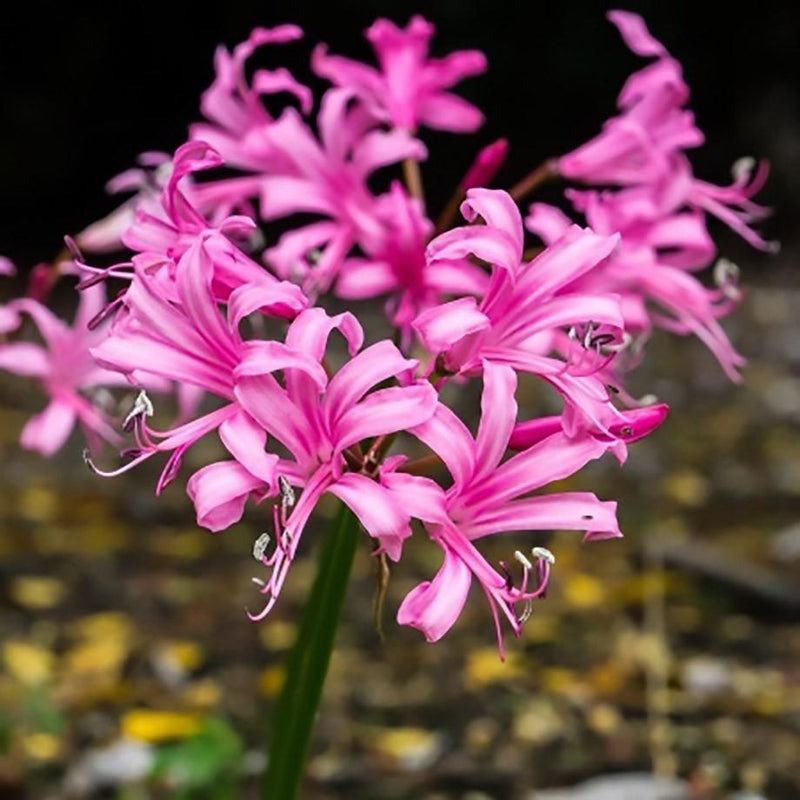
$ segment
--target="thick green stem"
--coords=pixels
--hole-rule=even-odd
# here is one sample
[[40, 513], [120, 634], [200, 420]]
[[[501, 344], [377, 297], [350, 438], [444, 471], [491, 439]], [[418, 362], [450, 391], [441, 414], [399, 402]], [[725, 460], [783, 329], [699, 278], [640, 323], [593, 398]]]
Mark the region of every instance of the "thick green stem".
[[359, 538], [357, 519], [344, 504], [338, 514], [330, 532], [324, 539], [320, 550], [317, 575], [306, 601], [296, 641], [289, 657], [285, 682], [278, 699], [272, 718], [268, 765], [260, 796], [266, 800], [295, 800], [303, 776], [305, 763], [333, 647], [339, 619]]

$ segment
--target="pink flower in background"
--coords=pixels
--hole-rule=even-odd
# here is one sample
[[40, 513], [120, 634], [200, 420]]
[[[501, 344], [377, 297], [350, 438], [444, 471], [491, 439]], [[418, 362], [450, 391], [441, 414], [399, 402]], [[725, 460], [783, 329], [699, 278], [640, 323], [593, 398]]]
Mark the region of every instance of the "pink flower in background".
[[157, 212], [160, 193], [169, 178], [172, 168], [169, 155], [165, 153], [150, 152], [141, 154], [138, 159], [139, 166], [127, 170], [113, 178], [106, 185], [106, 191], [111, 194], [134, 192], [133, 196], [105, 217], [89, 225], [74, 238], [80, 248], [96, 253], [112, 252], [123, 247], [122, 236], [134, 222], [137, 210]]
[[[390, 341], [380, 341], [362, 351], [363, 330], [351, 314], [330, 317], [320, 309], [308, 309], [291, 324], [283, 347], [270, 342], [253, 343], [245, 359], [237, 369], [235, 395], [242, 408], [272, 437], [279, 441], [290, 453], [293, 461], [281, 463], [280, 470], [287, 482], [304, 488], [296, 506], [285, 521], [276, 520], [276, 550], [264, 563], [271, 568], [270, 580], [261, 589], [268, 599], [257, 620], [268, 614], [278, 597], [308, 519], [322, 494], [330, 492], [349, 505], [369, 534], [377, 539], [380, 551], [397, 561], [405, 538], [410, 537], [409, 514], [401, 500], [365, 474], [347, 470], [346, 452], [366, 439], [403, 431], [430, 418], [437, 406], [436, 392], [428, 383], [407, 383], [418, 362], [405, 358]], [[329, 336], [337, 328], [345, 337], [351, 357], [330, 380], [322, 366]], [[224, 490], [211, 481], [194, 487], [195, 503], [202, 488], [217, 495]], [[380, 384], [389, 379], [398, 378], [405, 385], [377, 389]], [[274, 372], [283, 372], [284, 386], [275, 379]]]
[[443, 261], [431, 262], [426, 259], [425, 248], [433, 232], [433, 224], [425, 216], [420, 201], [410, 196], [399, 183], [394, 182], [389, 193], [380, 198], [378, 214], [383, 226], [380, 235], [369, 242], [368, 257], [348, 259], [342, 266], [335, 288], [336, 296], [346, 299], [365, 299], [386, 294], [390, 295], [389, 307], [391, 322], [403, 333], [406, 340], [412, 338], [411, 323], [420, 312], [440, 302], [443, 296], [462, 295], [482, 296], [488, 287], [489, 279], [486, 271], [474, 264], [463, 262], [456, 265]]
[[47, 457], [51, 456], [64, 445], [76, 424], [82, 428], [90, 444], [96, 448], [102, 440], [118, 444], [119, 438], [106, 416], [92, 401], [91, 395], [99, 389], [124, 384], [124, 378], [117, 373], [100, 368], [88, 352], [105, 334], [102, 330], [89, 331], [87, 324], [100, 310], [105, 300], [102, 287], [93, 287], [82, 295], [72, 327], [57, 317], [46, 307], [34, 300], [25, 298], [12, 301], [6, 308], [18, 321], [25, 314], [32, 320], [42, 338], [42, 345], [24, 341], [0, 343], [0, 369], [22, 376], [36, 378], [49, 400], [45, 409], [30, 419], [22, 431], [20, 445], [27, 449], [34, 450]]
[[689, 90], [683, 79], [681, 66], [649, 33], [643, 20], [638, 15], [621, 11], [611, 11], [608, 15], [609, 20], [616, 25], [630, 49], [641, 56], [658, 59], [629, 78], [618, 99], [620, 114], [606, 122], [601, 133], [591, 140], [558, 160], [558, 171], [565, 177], [586, 182], [630, 184], [651, 183], [669, 174], [674, 168], [673, 156], [684, 150], [701, 145], [705, 138], [696, 126], [693, 114], [683, 108], [689, 98]]
[[442, 548], [445, 563], [433, 581], [422, 583], [409, 593], [398, 610], [397, 621], [420, 629], [429, 641], [437, 641], [451, 628], [463, 608], [473, 579], [478, 581], [490, 605], [502, 654], [501, 614], [506, 618], [516, 636], [530, 612], [530, 602], [544, 593], [549, 575], [549, 564], [539, 565], [545, 569], [531, 586], [533, 576], [529, 559], [520, 553], [516, 558], [524, 564], [521, 585], [515, 586], [507, 564], [497, 570], [477, 550], [476, 541], [498, 533], [525, 530], [584, 530], [587, 540], [621, 536], [616, 517], [616, 503], [601, 501], [591, 493], [575, 492], [529, 497], [532, 492], [569, 476], [606, 451], [611, 444], [589, 436], [571, 437], [557, 431], [501, 464], [517, 420], [516, 376], [512, 368], [487, 362], [483, 365], [483, 389], [480, 424], [475, 438], [460, 419], [441, 403], [432, 418], [411, 431], [441, 457], [453, 479], [453, 485], [444, 492], [433, 482], [417, 478], [411, 484], [405, 476], [385, 476], [385, 484], [401, 496], [412, 514], [424, 519], [429, 535]]
[[447, 90], [464, 78], [483, 73], [487, 69], [486, 57], [478, 50], [456, 51], [443, 58], [429, 58], [429, 47], [436, 28], [421, 16], [414, 16], [403, 30], [385, 18], [378, 20], [365, 32], [379, 63], [378, 69], [342, 56], [329, 55], [326, 45], [319, 45], [314, 52], [311, 63], [315, 72], [336, 85], [354, 91], [376, 119], [407, 131], [415, 131], [421, 125], [446, 131], [469, 132], [476, 130], [483, 122], [483, 114], [476, 107]]
[[[121, 235], [122, 242], [137, 253], [130, 261], [107, 268], [94, 268], [79, 262], [78, 267], [85, 276], [83, 286], [108, 278], [131, 280], [137, 269], [142, 276], [159, 276], [160, 290], [167, 299], [178, 300], [175, 276], [180, 261], [191, 250], [195, 259], [199, 254], [211, 264], [211, 287], [216, 301], [226, 302], [234, 289], [245, 288], [249, 292], [269, 289], [269, 313], [290, 319], [308, 303], [300, 288], [286, 282], [281, 282], [262, 266], [253, 261], [233, 240], [244, 240], [253, 233], [255, 225], [249, 217], [237, 216], [224, 218], [215, 225], [207, 220], [186, 194], [185, 183], [194, 173], [212, 168], [221, 164], [220, 156], [205, 143], [189, 142], [176, 151], [168, 178], [159, 196], [136, 208], [133, 222]], [[110, 307], [109, 312], [119, 307], [125, 298], [121, 293]]]
[[733, 182], [728, 186], [722, 187], [692, 177], [690, 164], [684, 158], [677, 172], [676, 182], [683, 193], [682, 198], [686, 205], [704, 211], [720, 220], [751, 245], [760, 250], [774, 253], [781, 249], [778, 242], [765, 240], [752, 228], [752, 224], [768, 217], [771, 210], [752, 201], [752, 197], [763, 188], [769, 173], [769, 167], [765, 160], [756, 165], [752, 158], [742, 158], [733, 165]]
[[255, 28], [247, 40], [237, 45], [231, 53], [220, 45], [215, 54], [215, 79], [212, 85], [202, 96], [201, 109], [208, 122], [194, 123], [190, 128], [190, 139], [206, 142], [220, 154], [228, 166], [250, 171], [260, 172], [272, 169], [280, 162], [280, 155], [274, 152], [264, 134], [276, 118], [264, 107], [263, 98], [278, 95], [287, 95], [298, 103], [303, 113], [308, 115], [313, 104], [311, 91], [297, 81], [286, 68], [273, 70], [257, 69], [249, 81], [245, 70], [247, 61], [257, 49], [265, 45], [287, 44], [303, 38], [302, 30], [294, 25], [281, 25], [271, 29]]
[[299, 213], [319, 215], [323, 220], [298, 227], [283, 235], [277, 244], [266, 251], [265, 258], [281, 277], [301, 281], [314, 292], [325, 291], [331, 284], [356, 243], [368, 254], [386, 238], [386, 228], [379, 214], [380, 202], [369, 189], [366, 181], [377, 170], [407, 158], [422, 159], [428, 154], [423, 144], [400, 129], [388, 132], [373, 129], [359, 105], [352, 105], [351, 91], [335, 89], [325, 93], [318, 120], [319, 140], [291, 108], [267, 131], [268, 138], [291, 166], [285, 173], [266, 173], [260, 180], [260, 212], [264, 220], [273, 220]]

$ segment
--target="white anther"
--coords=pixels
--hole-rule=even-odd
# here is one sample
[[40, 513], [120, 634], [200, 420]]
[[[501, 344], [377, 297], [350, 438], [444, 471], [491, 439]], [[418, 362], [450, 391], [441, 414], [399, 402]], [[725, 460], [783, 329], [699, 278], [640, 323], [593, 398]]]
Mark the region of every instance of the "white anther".
[[547, 561], [551, 566], [555, 564], [555, 557], [553, 553], [548, 549], [543, 547], [534, 547], [531, 552], [535, 558]]
[[253, 583], [261, 588], [265, 587], [266, 585], [265, 581], [257, 577], [252, 577], [251, 580]]
[[281, 503], [284, 508], [289, 508], [294, 506], [296, 499], [295, 493], [289, 481], [282, 474], [278, 478], [279, 489], [281, 496]]
[[732, 176], [736, 182], [749, 180], [756, 166], [756, 161], [753, 157], [747, 156], [735, 161], [731, 168]]
[[132, 421], [137, 417], [143, 415], [151, 418], [154, 414], [154, 408], [153, 404], [145, 390], [140, 390], [135, 399], [132, 409], [125, 418], [123, 424], [123, 428], [127, 428]]
[[529, 559], [520, 551], [516, 550], [514, 554], [515, 559], [525, 567], [532, 570], [533, 566]]
[[637, 399], [637, 404], [639, 407], [643, 407], [652, 405], [658, 402], [658, 397], [654, 394], [646, 394]]
[[740, 273], [739, 267], [733, 262], [725, 258], [719, 258], [715, 264], [713, 272], [713, 277], [716, 285], [722, 287], [738, 280]]
[[252, 551], [254, 559], [259, 562], [263, 562], [265, 554], [271, 540], [271, 538], [269, 534], [265, 532], [260, 535], [255, 541], [253, 545], [253, 551]]

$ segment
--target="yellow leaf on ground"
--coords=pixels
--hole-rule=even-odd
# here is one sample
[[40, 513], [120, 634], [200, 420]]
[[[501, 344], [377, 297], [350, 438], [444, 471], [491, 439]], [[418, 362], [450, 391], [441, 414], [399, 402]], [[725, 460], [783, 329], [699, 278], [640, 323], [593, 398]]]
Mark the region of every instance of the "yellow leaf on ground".
[[50, 651], [23, 641], [8, 641], [3, 644], [3, 659], [6, 669], [10, 675], [22, 683], [29, 685], [37, 685], [47, 682], [52, 674], [55, 660], [53, 655]]
[[468, 656], [464, 671], [464, 679], [467, 688], [473, 692], [493, 683], [509, 681], [522, 674], [522, 660], [519, 654], [514, 652], [507, 653], [505, 662], [501, 661], [496, 647], [487, 647], [472, 651]]
[[140, 709], [127, 712], [122, 719], [121, 726], [122, 734], [128, 737], [151, 743], [187, 738], [197, 733], [201, 726], [201, 718], [194, 714], [166, 711]]
[[606, 591], [603, 582], [590, 574], [577, 572], [567, 576], [564, 582], [563, 595], [567, 604], [573, 608], [580, 609], [590, 609], [601, 605], [606, 598]]
[[283, 666], [276, 665], [265, 669], [260, 674], [258, 682], [261, 693], [269, 697], [276, 696], [282, 687], [285, 680], [285, 670]]
[[56, 737], [48, 733], [36, 732], [22, 737], [21, 742], [23, 749], [28, 757], [37, 761], [50, 761], [54, 760], [60, 756], [62, 751], [62, 742]]
[[26, 608], [39, 610], [51, 608], [59, 604], [65, 595], [65, 583], [53, 578], [34, 576], [21, 576], [12, 580], [9, 587], [10, 596], [17, 604]]

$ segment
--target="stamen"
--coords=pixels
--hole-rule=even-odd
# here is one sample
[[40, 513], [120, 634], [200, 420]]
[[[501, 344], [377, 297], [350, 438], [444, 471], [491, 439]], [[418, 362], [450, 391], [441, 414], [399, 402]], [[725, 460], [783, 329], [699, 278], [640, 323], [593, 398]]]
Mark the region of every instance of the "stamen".
[[264, 588], [266, 585], [265, 581], [257, 577], [252, 577], [251, 580], [255, 585], [261, 587], [259, 588]]
[[549, 549], [542, 547], [533, 547], [531, 553], [538, 560], [543, 560], [552, 566], [555, 564], [555, 556]]
[[132, 409], [124, 419], [122, 427], [123, 431], [128, 432], [132, 429], [136, 419], [142, 416], [151, 417], [154, 415], [154, 407], [152, 402], [144, 389], [141, 389], [136, 397]]
[[533, 566], [529, 559], [520, 551], [516, 550], [514, 554], [515, 559], [527, 569], [532, 570]]
[[750, 178], [756, 166], [756, 160], [752, 157], [746, 156], [736, 160], [732, 165], [731, 172], [734, 179], [737, 183], [741, 182], [746, 183]]
[[741, 296], [741, 292], [738, 287], [738, 283], [740, 275], [740, 269], [735, 263], [725, 258], [719, 258], [714, 266], [713, 275], [715, 284], [719, 287], [726, 298], [732, 300], [738, 300]]
[[260, 563], [263, 563], [267, 549], [271, 540], [270, 534], [264, 532], [254, 541], [252, 552], [254, 559]]

